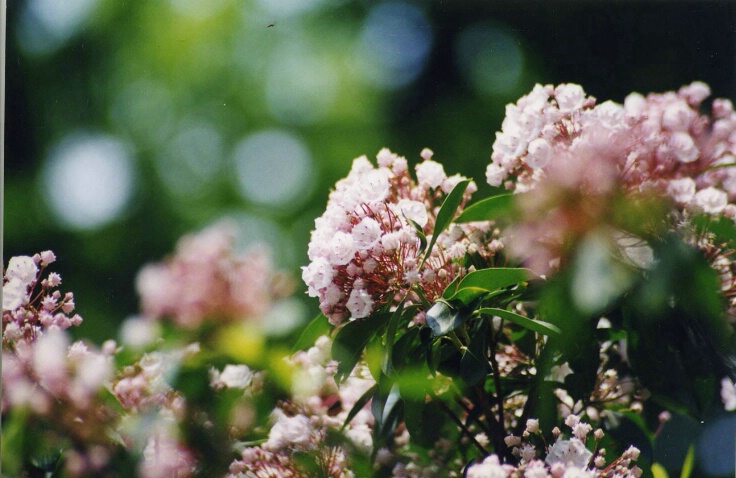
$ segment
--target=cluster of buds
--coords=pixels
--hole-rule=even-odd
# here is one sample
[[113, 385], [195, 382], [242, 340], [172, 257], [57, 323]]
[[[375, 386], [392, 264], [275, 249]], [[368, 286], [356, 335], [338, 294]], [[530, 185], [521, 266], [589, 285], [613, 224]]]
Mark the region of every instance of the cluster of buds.
[[[569, 415], [564, 423], [571, 431], [571, 437], [564, 438], [561, 430], [557, 427], [551, 432], [556, 441], [551, 445], [547, 445], [537, 419], [529, 419], [522, 437], [510, 435], [505, 438], [505, 443], [512, 448], [512, 453], [519, 461], [519, 465], [502, 464], [497, 455], [490, 455], [480, 463], [470, 466], [467, 470], [467, 478], [490, 478], [523, 476], [527, 478], [560, 478], [572, 476], [582, 478], [606, 478], [614, 476], [624, 478], [639, 478], [643, 472], [640, 468], [633, 464], [639, 457], [640, 451], [635, 447], [631, 446], [620, 456], [609, 462], [606, 457], [606, 450], [598, 446], [605, 433], [600, 429], [593, 430], [591, 425], [580, 420], [577, 415]], [[594, 440], [591, 451], [588, 445], [591, 433]]]
[[72, 292], [64, 294], [55, 289], [61, 284], [61, 275], [53, 272], [41, 280], [45, 268], [57, 259], [52, 251], [46, 251], [32, 256], [16, 256], [11, 258], [4, 272], [3, 285], [2, 338], [3, 349], [15, 347], [19, 342], [32, 342], [46, 330], [55, 329], [63, 330], [81, 324], [82, 318], [77, 314], [71, 315], [75, 308], [74, 297]]

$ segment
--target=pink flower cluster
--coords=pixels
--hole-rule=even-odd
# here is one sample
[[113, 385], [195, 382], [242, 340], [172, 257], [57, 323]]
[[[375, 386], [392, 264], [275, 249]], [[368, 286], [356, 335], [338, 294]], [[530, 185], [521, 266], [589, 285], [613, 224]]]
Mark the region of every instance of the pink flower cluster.
[[[331, 340], [325, 336], [318, 339], [313, 347], [306, 351], [299, 352], [289, 359], [290, 366], [294, 367], [291, 400], [283, 403], [272, 412], [273, 423], [266, 442], [257, 447], [249, 447], [244, 450], [241, 458], [231, 464], [229, 477], [253, 476], [258, 477], [296, 477], [306, 476], [292, 457], [293, 453], [312, 453], [324, 476], [345, 478], [353, 476], [346, 454], [342, 447], [325, 445], [328, 430], [335, 434], [343, 425], [350, 411], [364, 393], [375, 383], [364, 363], [359, 365], [339, 388], [333, 379], [338, 366], [330, 357]], [[353, 446], [367, 454], [371, 451], [373, 417], [366, 405], [345, 427], [343, 433]]]
[[66, 332], [56, 329], [50, 329], [32, 341], [17, 341], [12, 349], [4, 346], [2, 356], [2, 411], [4, 419], [14, 410], [27, 410], [35, 421], [45, 421], [60, 435], [69, 440], [72, 445], [66, 454], [65, 466], [69, 476], [93, 475], [103, 470], [114, 453], [115, 446], [107, 434], [107, 429], [115, 423], [117, 416], [106, 404], [101, 395], [113, 373], [112, 355], [116, 347], [112, 341], [106, 342], [102, 352], [93, 349], [80, 341], [71, 344]]
[[257, 317], [267, 311], [274, 297], [289, 292], [289, 286], [272, 271], [270, 256], [264, 248], [255, 248], [242, 254], [235, 250], [235, 236], [233, 228], [222, 222], [193, 235], [184, 236], [177, 245], [176, 254], [162, 263], [147, 265], [140, 271], [136, 284], [141, 300], [142, 312], [150, 318], [170, 320], [177, 325], [189, 329], [195, 329], [206, 319], [230, 322]]
[[[625, 190], [637, 192], [655, 192], [669, 197], [679, 208], [736, 218], [736, 206], [728, 201], [736, 199], [736, 126], [736, 118], [731, 101], [724, 99], [713, 100], [711, 116], [700, 115], [699, 109], [704, 99], [710, 95], [710, 88], [702, 82], [695, 82], [677, 91], [643, 96], [637, 93], [630, 94], [622, 105], [609, 101], [596, 105], [596, 99], [587, 95], [579, 85], [563, 84], [556, 87], [536, 85], [532, 92], [506, 108], [506, 117], [493, 145], [492, 162], [487, 169], [487, 182], [498, 187], [511, 177], [516, 177], [516, 184], [506, 182], [506, 188], [524, 191], [530, 189], [547, 175], [551, 166], [559, 162], [566, 170], [585, 168], [593, 177], [571, 174], [572, 179], [582, 179], [577, 185], [598, 188], [609, 187], [608, 181], [616, 180]], [[595, 164], [586, 166], [575, 162], [576, 157]]]
[[[427, 149], [422, 151], [423, 161], [416, 165], [416, 181], [411, 177], [406, 159], [383, 148], [377, 155], [377, 168], [364, 156], [355, 159], [349, 175], [337, 183], [329, 198], [325, 213], [315, 221], [308, 252], [311, 263], [303, 269], [302, 278], [307, 285], [309, 296], [319, 297], [321, 311], [336, 325], [347, 318], [356, 319], [366, 317], [383, 305], [400, 299], [413, 290], [419, 290], [429, 301], [433, 301], [455, 277], [466, 272], [461, 265], [461, 259], [468, 253], [478, 252], [490, 259], [502, 246], [499, 241], [492, 241], [490, 224], [477, 224], [473, 226], [454, 226], [441, 234], [428, 259], [419, 251], [421, 242], [416, 227], [428, 236], [432, 233], [439, 208], [446, 197], [464, 177], [457, 175], [447, 177], [442, 165], [432, 159], [433, 153]], [[466, 190], [463, 206], [477, 188], [472, 181]]]
[[616, 199], [622, 195], [657, 196], [670, 200], [673, 224], [684, 217], [700, 213], [736, 218], [736, 139], [736, 117], [730, 100], [714, 99], [710, 116], [700, 114], [699, 108], [710, 92], [706, 84], [695, 82], [674, 92], [644, 96], [634, 93], [628, 96], [623, 105], [609, 101], [599, 104], [578, 85], [564, 84], [556, 87], [536, 85], [532, 92], [507, 108], [502, 132], [498, 133], [493, 147], [492, 162], [486, 171], [489, 184], [521, 192], [532, 191], [520, 197], [519, 203], [525, 219], [506, 231], [512, 254], [528, 260], [527, 265], [542, 274], [554, 268], [565, 255], [566, 243], [605, 223], [615, 215]]
[[73, 325], [79, 326], [83, 319], [78, 314], [70, 315], [75, 309], [73, 293], [69, 292], [62, 296], [61, 291], [55, 290], [61, 283], [61, 275], [52, 272], [45, 278], [41, 279], [44, 269], [57, 259], [52, 251], [45, 251], [33, 256], [16, 256], [11, 258], [4, 272], [3, 285], [2, 338], [3, 349], [14, 346], [21, 342], [34, 340], [46, 330], [55, 329], [63, 330]]

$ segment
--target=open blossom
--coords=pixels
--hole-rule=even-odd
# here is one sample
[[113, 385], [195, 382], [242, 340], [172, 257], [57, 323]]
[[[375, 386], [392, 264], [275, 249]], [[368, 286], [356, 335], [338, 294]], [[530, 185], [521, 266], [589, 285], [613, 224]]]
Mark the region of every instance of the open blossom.
[[[611, 163], [623, 188], [632, 191], [657, 190], [682, 203], [688, 203], [693, 197], [685, 192], [690, 190], [690, 183], [673, 186], [671, 182], [688, 178], [693, 180], [698, 191], [713, 187], [727, 195], [728, 200], [736, 199], [736, 172], [733, 167], [736, 148], [736, 116], [729, 100], [715, 100], [711, 117], [699, 114], [700, 103], [711, 93], [706, 84], [696, 82], [675, 92], [642, 96], [636, 93], [631, 94], [622, 105], [609, 101], [596, 105], [595, 98], [586, 96], [578, 85], [563, 84], [556, 87], [536, 85], [531, 93], [506, 108], [506, 118], [493, 146], [492, 163], [488, 166], [487, 179], [494, 186], [501, 186], [507, 178], [516, 177], [516, 189], [528, 190], [545, 176], [545, 167], [552, 162], [564, 162], [586, 147], [586, 143], [605, 143], [605, 153], [601, 159]], [[716, 202], [714, 192], [708, 192], [709, 201], [718, 203], [716, 214], [722, 210], [720, 197]]]
[[[411, 290], [418, 287], [428, 300], [433, 301], [454, 278], [466, 272], [461, 265], [465, 253], [471, 249], [490, 260], [499, 249], [489, 249], [494, 229], [488, 224], [453, 226], [438, 237], [430, 256], [425, 259], [421, 250], [421, 242], [416, 227], [421, 228], [423, 236], [432, 234], [438, 210], [445, 198], [459, 182], [465, 179], [461, 176], [447, 176], [442, 165], [432, 159], [432, 152], [426, 148], [422, 153], [424, 160], [416, 166], [416, 182], [410, 175], [405, 159], [383, 148], [377, 155], [378, 168], [364, 156], [355, 159], [349, 175], [338, 182], [330, 195], [325, 213], [316, 219], [309, 246], [310, 265], [303, 267], [302, 278], [307, 285], [309, 295], [320, 299], [320, 308], [333, 324], [338, 324], [347, 318], [358, 319], [369, 315], [382, 306], [407, 296], [411, 302]], [[463, 206], [477, 188], [472, 181], [465, 192]]]
[[508, 105], [501, 132], [497, 134], [486, 179], [493, 186], [505, 186], [518, 192], [534, 191], [520, 200], [524, 220], [507, 232], [512, 246], [511, 254], [531, 259], [531, 266], [543, 274], [559, 259], [563, 242], [580, 237], [612, 214], [613, 200], [621, 195], [656, 195], [670, 199], [672, 212], [677, 215], [702, 213], [736, 218], [736, 147], [736, 115], [729, 100], [713, 100], [712, 114], [706, 115], [700, 112], [701, 103], [710, 93], [708, 86], [696, 81], [676, 91], [644, 96], [632, 92], [621, 105], [608, 100], [599, 104], [577, 85], [563, 84], [555, 87], [538, 85], [515, 104]]
[[233, 228], [223, 222], [195, 234], [183, 237], [177, 245], [176, 254], [161, 263], [147, 265], [140, 272], [136, 283], [144, 315], [151, 318], [168, 319], [180, 326], [192, 329], [198, 327], [206, 318], [231, 322], [260, 316], [267, 311], [273, 299], [290, 291], [285, 282], [273, 271], [268, 251], [262, 247], [257, 247], [244, 253], [235, 250], [235, 236]]
[[16, 346], [19, 342], [32, 341], [50, 329], [64, 329], [81, 324], [82, 318], [77, 314], [71, 315], [75, 308], [74, 297], [72, 293], [61, 294], [56, 288], [61, 284], [61, 276], [56, 273], [50, 273], [47, 278], [42, 278], [45, 267], [55, 261], [55, 255], [50, 250], [31, 256], [17, 256], [10, 259], [3, 278], [3, 313], [2, 318], [3, 348]]

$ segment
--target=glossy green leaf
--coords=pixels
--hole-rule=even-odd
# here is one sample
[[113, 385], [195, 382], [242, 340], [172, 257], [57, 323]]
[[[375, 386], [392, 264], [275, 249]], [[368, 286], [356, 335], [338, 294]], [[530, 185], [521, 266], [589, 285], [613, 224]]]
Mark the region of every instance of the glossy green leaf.
[[301, 334], [292, 348], [294, 352], [301, 350], [305, 350], [313, 346], [319, 337], [325, 335], [329, 335], [333, 328], [328, 319], [324, 314], [320, 314], [308, 324]]
[[378, 384], [371, 403], [371, 408], [374, 418], [374, 452], [388, 444], [401, 417], [403, 408], [403, 402], [400, 396], [398, 383], [392, 383], [388, 377], [383, 376], [380, 380]]
[[433, 332], [434, 336], [442, 336], [457, 328], [470, 318], [471, 314], [465, 310], [451, 306], [450, 304], [444, 301], [437, 301], [426, 313], [426, 322]]
[[394, 344], [399, 323], [404, 310], [404, 302], [402, 301], [394, 312], [389, 320], [385, 340], [385, 345], [381, 365], [382, 370], [384, 374], [389, 375], [393, 372], [393, 364], [392, 360]]
[[487, 294], [489, 294], [489, 290], [483, 288], [475, 287], [467, 287], [457, 291], [454, 295], [451, 296], [449, 300], [455, 302], [459, 302], [465, 305], [469, 304], [473, 301]]
[[419, 358], [421, 353], [419, 337], [421, 330], [419, 327], [412, 327], [400, 336], [393, 347], [392, 358], [392, 366], [396, 369], [401, 369], [403, 365], [412, 359], [412, 357]]
[[406, 220], [411, 224], [415, 231], [420, 241], [420, 246], [417, 252], [417, 256], [421, 255], [426, 250], [427, 246], [427, 240], [422, 227], [415, 221], [411, 219], [405, 217]]
[[458, 284], [457, 292], [459, 292], [464, 289], [473, 288], [484, 289], [488, 291], [493, 291], [513, 285], [522, 283], [527, 281], [534, 276], [533, 272], [527, 269], [521, 268], [490, 268], [471, 272], [464, 276]]
[[540, 334], [548, 336], [556, 336], [561, 334], [561, 330], [554, 325], [540, 320], [534, 320], [506, 310], [495, 308], [482, 308], [477, 311], [478, 314], [490, 316], [497, 316]]
[[487, 221], [494, 220], [511, 215], [513, 213], [515, 197], [515, 194], [504, 194], [482, 200], [467, 207], [455, 220], [455, 222], [462, 223], [480, 221]]
[[423, 259], [422, 266], [430, 255], [433, 247], [437, 240], [439, 235], [449, 226], [462, 202], [465, 191], [471, 180], [463, 180], [457, 184], [449, 194], [448, 194], [438, 212], [431, 240]]
[[472, 335], [472, 339], [467, 348], [463, 351], [460, 366], [460, 374], [464, 381], [470, 386], [474, 386], [483, 380], [492, 370], [489, 361], [486, 357], [486, 352], [488, 332], [488, 323], [484, 321], [481, 328]]

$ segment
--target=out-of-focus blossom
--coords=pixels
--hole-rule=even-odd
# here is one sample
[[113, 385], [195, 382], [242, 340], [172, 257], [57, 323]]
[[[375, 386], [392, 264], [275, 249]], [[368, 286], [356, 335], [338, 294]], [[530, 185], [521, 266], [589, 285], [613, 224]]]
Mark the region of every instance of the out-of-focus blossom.
[[66, 454], [65, 469], [70, 476], [94, 476], [103, 471], [118, 445], [107, 434], [117, 423], [118, 415], [103, 400], [104, 391], [113, 374], [112, 357], [82, 342], [70, 343], [67, 333], [57, 329], [51, 329], [38, 336], [36, 340], [15, 342], [13, 350], [4, 348], [2, 355], [2, 411], [4, 418], [16, 410], [27, 410], [33, 422], [41, 422], [76, 445]]
[[721, 381], [721, 396], [724, 406], [725, 410], [730, 411], [736, 410], [736, 386], [732, 380], [728, 377], [724, 377]]
[[345, 425], [343, 433], [353, 446], [367, 455], [373, 446], [372, 437], [373, 416], [367, 405], [355, 415], [349, 423], [345, 424], [348, 414], [360, 398], [375, 382], [364, 364], [360, 364], [339, 388], [334, 379], [338, 364], [330, 359], [331, 339], [322, 335], [309, 350], [296, 353], [287, 360], [294, 369], [291, 400], [274, 409], [272, 416], [273, 423], [266, 441], [261, 446], [245, 448], [240, 459], [232, 463], [229, 477], [252, 476], [306, 476], [292, 456], [295, 452], [312, 454], [325, 476], [345, 478], [353, 476], [348, 458], [342, 448], [326, 444], [327, 433], [335, 433]]
[[562, 244], [606, 222], [612, 216], [615, 198], [619, 196], [644, 195], [670, 198], [675, 215], [702, 213], [736, 218], [733, 201], [736, 197], [736, 115], [729, 100], [714, 100], [711, 116], [700, 114], [701, 103], [711, 93], [706, 84], [696, 82], [675, 92], [643, 96], [635, 93], [627, 97], [623, 105], [608, 101], [598, 104], [577, 85], [537, 86], [515, 104], [508, 105], [501, 132], [497, 136], [487, 173], [487, 181], [494, 186], [504, 185], [519, 192], [535, 191], [520, 200], [525, 220], [507, 232], [513, 253], [524, 258], [532, 257], [533, 266], [541, 273], [547, 272], [562, 253]]
[[169, 320], [181, 327], [195, 329], [207, 319], [228, 322], [258, 318], [267, 311], [274, 298], [289, 294], [290, 287], [282, 276], [273, 271], [269, 251], [264, 247], [256, 247], [244, 253], [236, 252], [234, 229], [225, 223], [220, 223], [196, 234], [185, 236], [178, 242], [176, 253], [162, 263], [145, 266], [138, 275], [136, 286], [141, 299], [141, 308], [146, 317]]

